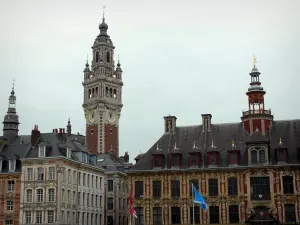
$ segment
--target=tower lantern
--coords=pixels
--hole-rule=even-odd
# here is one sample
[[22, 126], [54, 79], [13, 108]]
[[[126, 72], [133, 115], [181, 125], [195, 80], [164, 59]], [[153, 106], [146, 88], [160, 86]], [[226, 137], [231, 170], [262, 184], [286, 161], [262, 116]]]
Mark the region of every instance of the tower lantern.
[[250, 135], [257, 130], [258, 130], [264, 135], [269, 129], [273, 120], [273, 115], [271, 114], [271, 110], [265, 110], [265, 104], [264, 97], [266, 93], [263, 88], [260, 81], [260, 77], [261, 73], [258, 70], [256, 66], [257, 61], [255, 55], [253, 58], [253, 68], [249, 74], [251, 78], [250, 86], [246, 94], [248, 97], [248, 110], [243, 112], [243, 116], [240, 118], [242, 119], [244, 128]]

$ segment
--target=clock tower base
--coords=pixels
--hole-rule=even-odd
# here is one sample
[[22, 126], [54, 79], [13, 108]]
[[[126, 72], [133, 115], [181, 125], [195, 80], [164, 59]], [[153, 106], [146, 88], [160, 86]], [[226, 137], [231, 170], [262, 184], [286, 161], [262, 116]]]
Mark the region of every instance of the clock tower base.
[[92, 154], [98, 154], [97, 148], [98, 146], [98, 125], [94, 124], [96, 125], [87, 125], [86, 130], [86, 139], [89, 153]]
[[119, 150], [118, 141], [119, 143], [118, 136], [118, 132], [119, 132], [118, 128], [116, 124], [105, 124], [105, 148], [104, 152], [106, 153], [110, 152], [114, 152], [114, 153], [118, 158], [119, 154]]

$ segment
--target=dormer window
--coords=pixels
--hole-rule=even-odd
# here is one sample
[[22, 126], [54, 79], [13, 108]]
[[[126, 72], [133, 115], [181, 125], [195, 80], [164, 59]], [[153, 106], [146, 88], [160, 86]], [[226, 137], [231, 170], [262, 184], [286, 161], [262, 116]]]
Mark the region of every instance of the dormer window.
[[217, 166], [218, 164], [218, 152], [208, 152], [207, 155], [208, 153], [207, 157], [209, 158], [207, 158], [208, 162], [208, 166]]
[[39, 157], [45, 157], [46, 155], [46, 147], [44, 146], [39, 146]]
[[252, 164], [259, 163], [264, 163], [266, 160], [266, 149], [263, 147], [254, 147], [250, 149], [251, 158], [251, 162]]
[[67, 158], [71, 158], [71, 149], [67, 148]]
[[153, 155], [153, 167], [156, 168], [161, 168], [163, 165], [163, 155], [159, 154], [157, 155]]
[[228, 152], [228, 161], [229, 165], [234, 166], [234, 165], [238, 165], [239, 163], [239, 150], [231, 150], [229, 151]]
[[286, 162], [287, 160], [287, 149], [283, 148], [279, 148], [281, 149], [276, 149], [276, 156], [277, 162]]
[[174, 152], [171, 156], [171, 167], [179, 167], [180, 165], [180, 154], [176, 154]]
[[9, 160], [9, 172], [14, 172], [15, 170], [16, 165], [16, 161], [14, 160]]
[[191, 152], [189, 156], [189, 161], [190, 167], [199, 166], [200, 158], [200, 153], [198, 152]]

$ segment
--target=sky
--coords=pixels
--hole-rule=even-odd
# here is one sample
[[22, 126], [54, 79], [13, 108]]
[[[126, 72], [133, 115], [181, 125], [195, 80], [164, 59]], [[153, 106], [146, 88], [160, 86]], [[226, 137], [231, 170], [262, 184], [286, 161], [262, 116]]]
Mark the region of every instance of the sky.
[[300, 53], [300, 0], [254, 0], [250, 1], [230, 0], [207, 0], [163, 1], [111, 0], [99, 1], [92, 0], [80, 1], [26, 0], [22, 1], [12, 0], [8, 1], [0, 0], [0, 7], [0, 112], [4, 116], [7, 110], [9, 96], [14, 78], [17, 101], [17, 111], [20, 118], [20, 134], [29, 134], [36, 123], [41, 132], [52, 132], [53, 128], [65, 127], [70, 116], [73, 133], [85, 133], [85, 119], [82, 107], [83, 99], [83, 71], [87, 56], [91, 60], [92, 52], [91, 47], [99, 31], [98, 26], [102, 18], [102, 7], [106, 5], [105, 14], [109, 34], [115, 46], [115, 56], [119, 55], [123, 73], [123, 107], [120, 122], [120, 155], [129, 150], [130, 162], [137, 154], [145, 152], [153, 145], [164, 132], [164, 116], [170, 115], [177, 116], [177, 126], [201, 125], [201, 114], [212, 113], [212, 123], [240, 122], [241, 113], [248, 107], [246, 92], [250, 82], [249, 74], [253, 65], [253, 54], [257, 56], [257, 67], [261, 73], [261, 82], [267, 93], [265, 97], [266, 108], [271, 108], [275, 120], [300, 119], [299, 89]]

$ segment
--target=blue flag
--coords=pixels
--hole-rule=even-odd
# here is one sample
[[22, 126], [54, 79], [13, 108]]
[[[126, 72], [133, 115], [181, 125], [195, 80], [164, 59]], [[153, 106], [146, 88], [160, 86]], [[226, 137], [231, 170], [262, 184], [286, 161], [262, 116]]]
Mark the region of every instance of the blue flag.
[[203, 197], [200, 193], [193, 184], [194, 199], [194, 203], [199, 204], [202, 209], [206, 211], [208, 207], [206, 202]]

